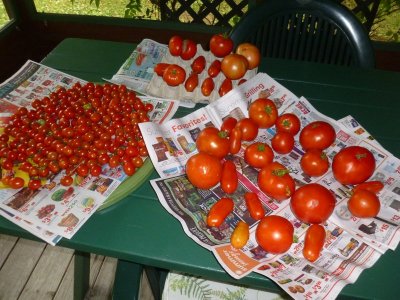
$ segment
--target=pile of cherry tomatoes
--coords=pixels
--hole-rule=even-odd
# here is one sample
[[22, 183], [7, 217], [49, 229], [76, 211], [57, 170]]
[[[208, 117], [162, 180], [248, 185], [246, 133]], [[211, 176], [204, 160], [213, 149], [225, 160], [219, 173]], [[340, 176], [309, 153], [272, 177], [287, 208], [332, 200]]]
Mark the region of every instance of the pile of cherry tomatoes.
[[[175, 87], [183, 84], [187, 92], [192, 92], [199, 86], [204, 97], [208, 97], [217, 86], [219, 95], [222, 96], [232, 89], [234, 80], [239, 80], [238, 85], [245, 81], [244, 76], [248, 70], [256, 69], [260, 62], [260, 54], [259, 50], [256, 46], [249, 43], [243, 43], [237, 46], [235, 52], [231, 52], [234, 50], [234, 43], [230, 38], [222, 34], [216, 34], [211, 37], [209, 45], [210, 51], [213, 56], [213, 61], [207, 62], [206, 56], [198, 54], [196, 43], [189, 39], [184, 39], [179, 36], [174, 36], [170, 38], [168, 46], [170, 55], [174, 57], [179, 57], [181, 63], [160, 63], [155, 66], [154, 70], [157, 75], [162, 77], [165, 83], [170, 86]], [[216, 77], [222, 72], [223, 76], [222, 82], [216, 82]], [[190, 63], [190, 72], [188, 75], [185, 66]], [[203, 71], [207, 73], [207, 76], [202, 75]], [[203, 77], [202, 82], [200, 75]]]
[[[295, 136], [299, 134], [298, 140], [304, 151], [300, 164], [303, 172], [312, 178], [324, 175], [331, 168], [335, 179], [342, 184], [354, 186], [348, 205], [349, 210], [355, 217], [375, 217], [381, 208], [377, 193], [384, 188], [380, 181], [367, 181], [372, 175], [375, 169], [375, 161], [371, 152], [362, 146], [350, 146], [341, 150], [334, 156], [331, 164], [325, 152], [336, 140], [336, 133], [332, 125], [324, 121], [315, 121], [301, 128], [300, 119], [293, 113], [279, 114], [273, 101], [266, 98], [259, 98], [249, 105], [249, 117], [238, 120], [232, 117], [224, 119], [221, 128], [207, 127], [201, 131], [196, 141], [198, 153], [189, 158], [186, 167], [186, 173], [189, 180], [194, 186], [203, 189], [209, 189], [219, 184], [226, 195], [213, 205], [207, 214], [207, 225], [211, 227], [221, 225], [234, 208], [234, 201], [228, 196], [236, 191], [238, 184], [238, 177], [235, 164], [229, 159], [228, 154], [238, 154], [243, 147], [243, 157], [246, 163], [258, 170], [258, 187], [268, 197], [279, 202], [290, 199], [290, 207], [297, 219], [310, 225], [305, 234], [303, 256], [310, 261], [315, 261], [319, 256], [325, 242], [325, 230], [323, 226], [334, 210], [336, 199], [332, 192], [318, 183], [310, 183], [297, 188], [295, 181], [286, 167], [273, 159], [276, 153], [282, 155], [290, 153], [294, 147]], [[261, 202], [256, 193], [246, 192], [243, 196], [248, 210], [252, 218], [259, 221], [255, 233], [258, 244], [267, 252], [277, 254], [286, 252], [292, 246], [294, 229], [290, 221], [283, 217], [275, 215], [265, 216], [265, 211]], [[249, 238], [249, 226], [243, 221], [239, 221], [232, 234], [231, 243], [234, 248], [244, 248]], [[275, 126], [276, 133], [269, 143], [258, 142], [254, 141], [260, 129], [269, 128]]]
[[[123, 85], [100, 84], [88, 83], [84, 85], [77, 83], [70, 89], [61, 88], [42, 99], [36, 99], [31, 103], [32, 109], [21, 107], [11, 118], [0, 137], [0, 160], [2, 172], [1, 182], [5, 187], [18, 188], [26, 186], [33, 190], [39, 189], [43, 181], [64, 170], [65, 174], [61, 179], [61, 184], [68, 186], [72, 184], [74, 175], [85, 176], [100, 176], [103, 165], [108, 164], [110, 168], [115, 168], [121, 165], [125, 173], [129, 176], [134, 174], [137, 168], [142, 166], [143, 160], [148, 154], [138, 123], [149, 121], [148, 112], [153, 109], [153, 105], [149, 103], [145, 104], [134, 92], [129, 90]], [[17, 176], [22, 172], [23, 176]]]

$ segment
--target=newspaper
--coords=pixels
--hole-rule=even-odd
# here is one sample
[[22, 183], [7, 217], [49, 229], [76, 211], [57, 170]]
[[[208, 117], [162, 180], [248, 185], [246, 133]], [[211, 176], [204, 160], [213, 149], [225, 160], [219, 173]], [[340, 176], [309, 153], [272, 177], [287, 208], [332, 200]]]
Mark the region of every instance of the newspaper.
[[[270, 278], [276, 282], [291, 296], [296, 299], [319, 299], [336, 297], [345, 285], [355, 282], [363, 269], [370, 268], [386, 250], [396, 248], [400, 240], [398, 211], [400, 210], [400, 161], [380, 146], [358, 122], [350, 116], [337, 121], [318, 112], [304, 97], [298, 98], [266, 74], [260, 72], [246, 83], [218, 100], [182, 118], [171, 120], [161, 125], [145, 123], [140, 126], [153, 163], [161, 178], [152, 180], [151, 183], [163, 207], [180, 221], [186, 234], [203, 247], [213, 252], [215, 256], [225, 270], [234, 278], [240, 278], [254, 271]], [[246, 116], [249, 103], [260, 96], [259, 91], [267, 91], [267, 95], [274, 100], [280, 113], [293, 112], [300, 118], [302, 127], [315, 120], [325, 120], [334, 126], [337, 136], [336, 141], [326, 152], [331, 162], [334, 155], [343, 148], [352, 145], [361, 145], [371, 150], [376, 160], [376, 170], [370, 180], [381, 180], [385, 185], [384, 190], [380, 192], [381, 210], [376, 218], [366, 219], [354, 218], [347, 209], [346, 202], [350, 196], [352, 186], [345, 186], [335, 181], [331, 171], [318, 178], [309, 177], [303, 173], [299, 164], [303, 151], [296, 136], [295, 147], [292, 152], [286, 155], [275, 155], [275, 160], [286, 166], [290, 171], [298, 186], [317, 181], [334, 193], [337, 200], [335, 211], [326, 223], [327, 237], [321, 257], [312, 264], [302, 257], [304, 235], [308, 225], [297, 220], [292, 213], [288, 200], [278, 203], [269, 198], [257, 188], [257, 170], [247, 165], [243, 159], [244, 143], [239, 153], [228, 157], [237, 167], [239, 182], [236, 192], [229, 196], [235, 201], [235, 210], [219, 228], [208, 227], [205, 222], [208, 210], [216, 201], [225, 195], [219, 185], [209, 190], [196, 189], [188, 180], [184, 170], [187, 159], [198, 151], [195, 146], [196, 135], [205, 127], [211, 125], [219, 127], [223, 119], [231, 115], [239, 119]], [[249, 191], [257, 193], [263, 204], [267, 215], [274, 214], [284, 216], [293, 223], [295, 230], [295, 242], [287, 253], [280, 255], [271, 255], [260, 248], [255, 239], [255, 229], [258, 223], [250, 217], [243, 199], [243, 194]], [[250, 227], [250, 238], [246, 246], [239, 250], [232, 248], [228, 240], [239, 219], [246, 221]], [[275, 132], [274, 127], [260, 131], [256, 140], [268, 143]]]
[[[33, 191], [26, 187], [18, 190], [10, 189], [0, 189], [0, 215], [54, 246], [63, 237], [70, 239], [90, 217], [107, 199], [127, 177], [121, 167], [114, 169], [109, 168], [108, 165], [104, 165], [100, 176], [96, 177], [89, 176], [85, 178], [75, 176], [73, 186], [65, 187], [60, 184], [60, 180], [65, 173], [63, 171], [49, 179], [39, 190]], [[8, 119], [22, 106], [29, 108], [34, 99], [41, 99], [61, 87], [70, 88], [77, 82], [83, 85], [85, 81], [32, 61], [27, 61], [21, 69], [9, 79], [0, 85], [0, 111], [4, 121], [0, 129], [4, 128]], [[140, 97], [143, 102], [153, 104], [154, 109], [150, 112], [149, 117], [152, 121], [158, 124], [170, 120], [179, 107], [177, 101], [157, 99], [150, 97]]]

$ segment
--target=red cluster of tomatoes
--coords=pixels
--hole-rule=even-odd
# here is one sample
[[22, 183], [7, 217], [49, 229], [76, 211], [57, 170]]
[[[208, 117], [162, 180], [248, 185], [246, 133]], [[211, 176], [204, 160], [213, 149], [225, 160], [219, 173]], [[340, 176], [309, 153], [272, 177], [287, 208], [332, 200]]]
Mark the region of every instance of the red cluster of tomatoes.
[[[323, 186], [317, 183], [306, 184], [296, 189], [295, 181], [286, 167], [275, 160], [275, 152], [284, 155], [293, 151], [295, 135], [299, 134], [299, 143], [305, 152], [300, 161], [300, 165], [304, 173], [312, 177], [321, 176], [327, 172], [331, 165], [324, 151], [336, 141], [336, 133], [332, 125], [324, 121], [315, 121], [301, 128], [300, 119], [293, 113], [279, 114], [273, 101], [266, 98], [259, 98], [249, 105], [249, 117], [238, 120], [230, 116], [224, 119], [221, 128], [207, 127], [201, 131], [196, 141], [198, 152], [189, 159], [186, 166], [186, 173], [189, 180], [195, 187], [208, 190], [219, 183], [223, 191], [228, 195], [236, 191], [238, 184], [238, 178], [235, 165], [226, 155], [238, 153], [245, 142], [243, 156], [246, 163], [258, 170], [258, 186], [262, 192], [272, 199], [280, 202], [290, 198], [290, 206], [293, 213], [300, 221], [310, 224], [305, 236], [304, 257], [310, 261], [314, 261], [318, 258], [325, 239], [325, 229], [321, 224], [325, 223], [332, 213], [336, 202], [334, 194]], [[366, 182], [375, 170], [375, 163], [372, 153], [364, 147], [352, 146], [343, 149], [335, 155], [332, 164], [332, 171], [337, 181], [343, 184], [356, 186], [349, 201], [349, 210], [357, 217], [375, 217], [380, 210], [375, 201], [366, 200], [366, 193], [379, 202], [376, 195], [383, 187], [382, 183], [374, 181]], [[292, 224], [285, 218], [273, 215], [266, 217], [263, 206], [255, 193], [246, 192], [243, 196], [251, 217], [259, 222], [256, 229], [256, 240], [265, 251], [276, 254], [286, 252], [292, 244], [294, 229]], [[219, 226], [233, 210], [234, 202], [230, 197], [226, 196], [215, 203], [209, 211], [207, 218], [207, 226]], [[249, 226], [241, 220], [231, 235], [231, 245], [239, 249], [245, 246], [249, 237]], [[270, 143], [255, 142], [259, 129], [274, 127], [276, 132]]]
[[[245, 82], [243, 78], [247, 71], [256, 68], [260, 62], [260, 53], [257, 47], [249, 43], [241, 43], [233, 54], [234, 45], [233, 41], [228, 37], [221, 34], [216, 34], [211, 37], [209, 45], [210, 51], [215, 57], [214, 61], [207, 63], [205, 55], [197, 55], [197, 46], [195, 42], [189, 39], [184, 39], [179, 36], [174, 36], [169, 39], [169, 51], [171, 55], [182, 59], [183, 63], [187, 62], [190, 63], [190, 74], [186, 73], [184, 65], [164, 63], [160, 63], [155, 66], [154, 70], [157, 75], [162, 76], [163, 80], [170, 86], [178, 86], [183, 83], [187, 92], [192, 92], [199, 86], [204, 96], [209, 96], [215, 88], [216, 84], [215, 79], [221, 72], [225, 75], [217, 91], [221, 97], [233, 88], [232, 80], [237, 80], [242, 79], [240, 83]], [[200, 84], [200, 76], [204, 72], [208, 74]]]
[[[36, 99], [31, 103], [32, 109], [21, 107], [12, 117], [0, 138], [0, 159], [2, 171], [2, 183], [12, 188], [20, 188], [27, 184], [29, 188], [35, 190], [41, 187], [41, 179], [45, 179], [65, 169], [65, 176], [61, 179], [61, 183], [66, 186], [72, 185], [74, 174], [84, 177], [89, 175], [100, 176], [103, 164], [107, 164], [112, 168], [122, 165], [125, 173], [130, 176], [134, 174], [136, 169], [142, 166], [144, 157], [149, 156], [138, 126], [139, 122], [149, 121], [148, 112], [153, 109], [153, 105], [143, 103], [133, 91], [128, 91], [125, 85], [117, 85], [88, 83], [84, 85], [77, 83], [70, 89], [61, 88], [42, 99]], [[15, 176], [15, 169], [28, 173], [29, 183], [19, 176]]]

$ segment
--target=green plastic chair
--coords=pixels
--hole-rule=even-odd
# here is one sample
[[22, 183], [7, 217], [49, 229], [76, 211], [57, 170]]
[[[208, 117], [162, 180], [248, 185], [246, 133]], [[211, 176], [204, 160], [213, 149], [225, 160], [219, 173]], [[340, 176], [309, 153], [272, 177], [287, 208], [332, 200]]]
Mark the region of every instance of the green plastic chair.
[[232, 30], [230, 36], [236, 45], [245, 42], [249, 42], [258, 46], [263, 56], [268, 57], [306, 61], [346, 66], [356, 66], [364, 68], [374, 68], [375, 64], [374, 50], [366, 30], [353, 13], [338, 3], [333, 1], [287, 0], [267, 0], [249, 10]]

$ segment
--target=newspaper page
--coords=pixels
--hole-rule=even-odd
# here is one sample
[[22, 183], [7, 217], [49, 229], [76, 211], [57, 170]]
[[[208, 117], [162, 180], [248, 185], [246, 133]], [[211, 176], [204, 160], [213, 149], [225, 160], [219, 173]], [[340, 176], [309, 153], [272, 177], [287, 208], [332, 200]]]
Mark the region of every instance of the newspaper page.
[[[396, 248], [400, 240], [397, 202], [400, 198], [397, 192], [400, 178], [400, 164], [398, 159], [381, 147], [355, 119], [349, 116], [338, 122], [331, 118], [320, 113], [303, 97], [299, 99], [293, 95], [282, 86], [274, 81], [275, 89], [285, 96], [282, 105], [278, 106], [279, 113], [290, 112], [294, 113], [300, 118], [302, 127], [316, 120], [325, 120], [334, 126], [337, 136], [336, 141], [326, 152], [331, 162], [335, 154], [345, 147], [353, 145], [361, 145], [372, 151], [376, 160], [376, 170], [370, 180], [380, 180], [386, 185], [379, 195], [382, 205], [379, 215], [375, 218], [363, 219], [353, 217], [347, 209], [347, 203], [353, 187], [342, 185], [335, 180], [331, 171], [320, 177], [312, 178], [302, 172], [299, 162], [303, 152], [297, 137], [293, 151], [286, 155], [275, 154], [274, 159], [287, 167], [295, 179], [298, 186], [313, 182], [317, 182], [333, 192], [337, 200], [336, 208], [329, 220], [324, 225], [328, 234], [321, 257], [314, 263], [307, 262], [302, 255], [304, 235], [308, 225], [298, 221], [291, 212], [289, 201], [277, 202], [269, 198], [258, 189], [257, 182], [258, 170], [247, 165], [242, 157], [246, 143], [237, 155], [231, 155], [226, 158], [234, 162], [238, 171], [239, 185], [234, 194], [229, 195], [235, 202], [234, 211], [219, 228], [213, 228], [206, 226], [206, 218], [209, 209], [216, 201], [226, 195], [218, 185], [209, 190], [197, 189], [189, 182], [184, 172], [184, 166], [189, 156], [197, 153], [195, 142], [196, 138], [191, 136], [187, 129], [199, 133], [203, 127], [213, 125], [218, 127], [236, 106], [243, 114], [233, 115], [238, 119], [247, 116], [247, 105], [259, 96], [253, 92], [254, 97], [245, 97], [259, 85], [269, 86], [266, 82], [272, 79], [264, 73], [251, 79], [242, 94], [234, 91], [212, 104], [181, 119], [173, 120], [160, 126], [144, 123], [141, 129], [150, 153], [156, 137], [166, 144], [165, 149], [166, 157], [163, 161], [154, 160], [154, 165], [162, 178], [150, 181], [163, 207], [180, 221], [186, 234], [203, 247], [213, 252], [225, 270], [235, 278], [240, 278], [253, 271], [265, 275], [276, 282], [295, 299], [319, 299], [337, 296], [345, 285], [356, 281], [363, 269], [371, 267], [385, 251]], [[267, 215], [274, 214], [284, 216], [294, 224], [296, 241], [288, 252], [282, 255], [274, 256], [262, 250], [255, 240], [254, 233], [257, 223], [250, 217], [243, 199], [243, 194], [249, 191], [257, 193], [263, 204]], [[243, 220], [250, 225], [251, 236], [246, 246], [239, 250], [232, 248], [229, 242], [230, 236], [239, 220]], [[169, 156], [168, 141], [173, 141], [179, 146], [178, 137], [183, 131], [191, 146], [190, 151], [180, 160], [173, 156]], [[268, 143], [275, 132], [274, 127], [260, 131], [256, 140]], [[177, 166], [178, 172], [164, 172], [171, 170], [171, 166]], [[275, 101], [282, 97], [270, 95]], [[207, 110], [207, 118], [201, 118]], [[175, 147], [183, 152], [184, 147]]]

